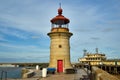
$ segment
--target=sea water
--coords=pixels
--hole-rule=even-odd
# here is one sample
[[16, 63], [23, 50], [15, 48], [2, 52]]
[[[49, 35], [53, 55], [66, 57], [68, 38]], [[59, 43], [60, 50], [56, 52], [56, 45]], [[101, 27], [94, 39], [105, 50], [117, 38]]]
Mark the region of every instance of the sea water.
[[[0, 78], [3, 77], [1, 78], [5, 78], [5, 77], [7, 73], [7, 78], [21, 78], [21, 69], [23, 68], [15, 67], [0, 67]], [[3, 74], [2, 75], [2, 73], [3, 73]]]

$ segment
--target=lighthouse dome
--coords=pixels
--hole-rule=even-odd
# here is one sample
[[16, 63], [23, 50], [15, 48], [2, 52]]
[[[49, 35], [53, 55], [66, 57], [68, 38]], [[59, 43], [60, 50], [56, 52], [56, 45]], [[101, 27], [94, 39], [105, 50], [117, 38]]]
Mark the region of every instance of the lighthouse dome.
[[62, 10], [63, 12], [62, 8], [59, 8], [58, 11], [58, 15], [52, 19], [51, 20], [52, 23], [55, 24], [60, 25], [64, 24], [68, 24], [70, 22], [68, 18], [67, 18], [62, 15]]

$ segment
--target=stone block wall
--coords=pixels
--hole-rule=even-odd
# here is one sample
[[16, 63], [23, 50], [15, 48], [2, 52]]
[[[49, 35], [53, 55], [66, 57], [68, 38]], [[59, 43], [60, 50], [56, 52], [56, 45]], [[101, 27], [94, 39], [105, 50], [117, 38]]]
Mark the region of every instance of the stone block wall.
[[105, 71], [97, 67], [93, 66], [92, 69], [92, 73], [94, 76], [93, 75], [94, 79], [95, 80], [120, 80], [120, 79], [116, 78], [118, 77], [113, 76]]

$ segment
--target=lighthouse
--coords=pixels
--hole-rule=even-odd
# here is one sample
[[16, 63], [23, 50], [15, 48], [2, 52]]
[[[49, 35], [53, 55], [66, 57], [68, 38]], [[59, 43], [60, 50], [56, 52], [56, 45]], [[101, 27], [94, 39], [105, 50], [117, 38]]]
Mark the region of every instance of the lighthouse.
[[59, 72], [65, 72], [66, 69], [72, 68], [71, 62], [70, 59], [70, 37], [73, 35], [70, 31], [69, 33], [69, 28], [68, 23], [69, 25], [70, 20], [62, 15], [63, 9], [62, 11], [61, 5], [58, 9], [58, 15], [55, 17], [51, 19], [51, 31], [47, 34], [50, 38], [50, 57], [49, 68], [56, 68], [56, 71]]

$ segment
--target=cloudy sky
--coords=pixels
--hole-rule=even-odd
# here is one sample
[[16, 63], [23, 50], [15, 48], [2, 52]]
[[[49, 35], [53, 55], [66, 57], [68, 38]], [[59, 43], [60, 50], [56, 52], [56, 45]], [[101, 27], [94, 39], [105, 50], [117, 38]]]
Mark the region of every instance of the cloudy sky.
[[63, 10], [63, 15], [68, 18], [70, 19], [70, 21], [69, 28], [73, 35], [70, 40], [71, 48], [71, 61], [74, 62], [78, 62], [78, 58], [83, 56], [83, 49], [87, 49], [89, 53], [90, 52], [93, 53], [96, 51], [94, 50], [97, 46], [99, 48], [99, 52], [104, 53], [105, 53], [108, 58], [120, 58], [120, 6], [120, 0], [0, 0], [0, 62], [49, 62], [50, 48], [49, 50], [50, 43], [50, 39], [47, 35], [47, 34], [51, 29], [51, 25], [50, 20], [57, 15], [57, 10], [59, 7], [59, 3], [61, 2]]

